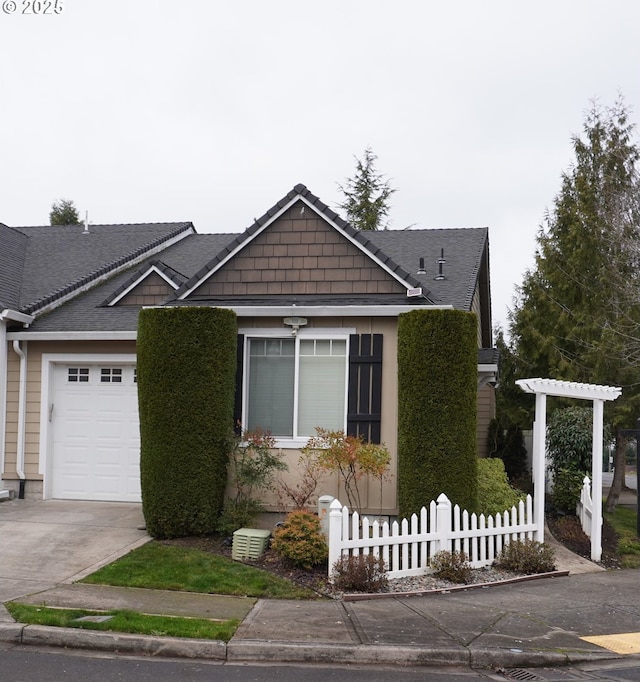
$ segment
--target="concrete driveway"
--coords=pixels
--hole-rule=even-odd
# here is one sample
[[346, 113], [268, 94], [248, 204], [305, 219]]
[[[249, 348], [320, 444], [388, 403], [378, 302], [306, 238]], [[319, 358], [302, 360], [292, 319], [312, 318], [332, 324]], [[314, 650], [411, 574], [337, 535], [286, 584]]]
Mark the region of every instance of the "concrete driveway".
[[147, 533], [137, 527], [144, 525], [141, 504], [50, 500], [32, 501], [14, 499], [0, 503], [0, 602], [48, 589], [57, 584], [73, 582], [149, 540]]

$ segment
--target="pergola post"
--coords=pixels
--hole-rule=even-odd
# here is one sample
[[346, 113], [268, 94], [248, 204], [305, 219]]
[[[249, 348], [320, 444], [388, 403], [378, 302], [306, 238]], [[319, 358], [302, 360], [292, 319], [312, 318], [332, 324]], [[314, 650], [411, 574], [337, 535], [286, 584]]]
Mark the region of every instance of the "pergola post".
[[602, 400], [593, 399], [593, 433], [592, 466], [592, 484], [591, 488], [592, 502], [591, 547], [591, 560], [598, 563], [601, 559], [602, 549], [601, 543], [602, 531], [602, 481], [603, 431], [604, 405]]
[[534, 539], [540, 542], [544, 542], [545, 485], [546, 431], [546, 393], [536, 393], [535, 419], [533, 433], [533, 448], [532, 477], [534, 485], [534, 522], [537, 528]]

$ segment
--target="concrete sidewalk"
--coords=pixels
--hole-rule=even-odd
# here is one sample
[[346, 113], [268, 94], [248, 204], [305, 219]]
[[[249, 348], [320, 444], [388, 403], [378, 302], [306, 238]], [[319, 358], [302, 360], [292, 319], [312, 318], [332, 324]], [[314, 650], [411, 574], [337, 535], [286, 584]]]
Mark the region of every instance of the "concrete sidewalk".
[[63, 585], [20, 600], [31, 603], [102, 610], [127, 607], [147, 613], [224, 619], [234, 617], [245, 619], [228, 645], [223, 642], [131, 635], [64, 628], [25, 626], [0, 617], [0, 640], [11, 643], [98, 649], [113, 652], [240, 661], [431, 665], [470, 665], [484, 667], [511, 667], [557, 665], [595, 661], [640, 653], [640, 570], [587, 573], [419, 596], [393, 595], [358, 601], [319, 600], [315, 601], [262, 600], [88, 585]]

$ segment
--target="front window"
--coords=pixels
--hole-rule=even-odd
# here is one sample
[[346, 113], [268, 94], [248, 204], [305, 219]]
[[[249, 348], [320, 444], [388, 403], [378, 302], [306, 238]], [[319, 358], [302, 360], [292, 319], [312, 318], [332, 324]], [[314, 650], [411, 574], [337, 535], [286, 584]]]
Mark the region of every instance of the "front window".
[[315, 435], [315, 427], [319, 426], [331, 430], [345, 430], [345, 402], [347, 367], [347, 338], [313, 338], [300, 336], [280, 338], [248, 338], [247, 366], [248, 370], [246, 408], [247, 413], [245, 423], [249, 430], [260, 428], [270, 431], [274, 437], [289, 439], [305, 438]]

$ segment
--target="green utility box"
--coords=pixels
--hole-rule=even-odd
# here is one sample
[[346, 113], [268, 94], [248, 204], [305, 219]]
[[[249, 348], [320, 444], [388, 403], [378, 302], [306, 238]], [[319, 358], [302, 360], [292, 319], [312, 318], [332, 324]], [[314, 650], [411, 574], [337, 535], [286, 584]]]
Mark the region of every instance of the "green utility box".
[[233, 533], [232, 556], [233, 560], [254, 559], [258, 558], [266, 551], [271, 533], [269, 530], [242, 528]]

